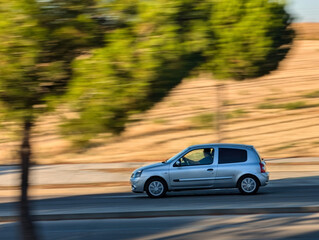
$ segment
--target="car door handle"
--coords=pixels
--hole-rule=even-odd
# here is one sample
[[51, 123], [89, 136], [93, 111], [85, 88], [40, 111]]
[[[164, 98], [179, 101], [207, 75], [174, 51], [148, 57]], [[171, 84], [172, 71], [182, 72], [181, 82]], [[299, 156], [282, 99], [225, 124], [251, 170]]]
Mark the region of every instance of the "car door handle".
[[207, 171], [211, 171], [215, 170], [210, 168], [208, 169], [207, 170]]

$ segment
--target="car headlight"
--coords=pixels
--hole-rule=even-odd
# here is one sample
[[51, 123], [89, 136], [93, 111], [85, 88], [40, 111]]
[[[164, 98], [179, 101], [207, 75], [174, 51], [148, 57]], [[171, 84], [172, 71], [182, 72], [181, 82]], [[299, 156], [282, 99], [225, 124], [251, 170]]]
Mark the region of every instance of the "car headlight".
[[137, 172], [133, 173], [131, 177], [133, 178], [137, 178], [141, 176], [142, 172], [142, 170], [138, 170], [140, 171], [135, 171]]

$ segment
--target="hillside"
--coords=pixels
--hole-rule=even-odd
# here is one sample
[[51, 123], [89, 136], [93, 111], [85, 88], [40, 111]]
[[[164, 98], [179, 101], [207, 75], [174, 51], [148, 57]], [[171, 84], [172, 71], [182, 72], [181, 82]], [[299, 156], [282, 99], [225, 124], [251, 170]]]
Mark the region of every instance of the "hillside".
[[[223, 111], [225, 116], [223, 128], [224, 142], [251, 144], [257, 148], [263, 157], [270, 158], [300, 156], [319, 156], [319, 39], [312, 36], [299, 35], [289, 56], [282, 62], [279, 69], [271, 74], [264, 77], [241, 82], [229, 81], [224, 82], [222, 93], [223, 99]], [[147, 112], [133, 117], [141, 121], [135, 121], [128, 125], [127, 129], [121, 136], [107, 139], [103, 138], [97, 139], [91, 147], [80, 151], [73, 149], [69, 142], [63, 139], [58, 135], [59, 113], [54, 113], [40, 118], [33, 134], [34, 154], [36, 163], [109, 162], [132, 161], [162, 161], [186, 147], [193, 144], [216, 142], [217, 138], [213, 118], [216, 111], [216, 82], [211, 76], [203, 75], [195, 79], [186, 79], [169, 94], [163, 101]], [[12, 133], [13, 127], [8, 123], [1, 131], [0, 140], [0, 162], [5, 164], [16, 163], [16, 149], [18, 142], [11, 139], [16, 139]], [[318, 36], [319, 32], [313, 31], [314, 35]]]

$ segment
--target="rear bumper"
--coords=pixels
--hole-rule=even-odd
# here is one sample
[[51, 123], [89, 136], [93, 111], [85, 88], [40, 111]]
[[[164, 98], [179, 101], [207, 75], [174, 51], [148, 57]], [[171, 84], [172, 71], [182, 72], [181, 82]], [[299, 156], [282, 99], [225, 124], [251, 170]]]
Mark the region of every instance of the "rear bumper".
[[260, 182], [260, 186], [266, 186], [269, 182], [269, 173], [267, 172], [265, 173], [261, 173], [257, 175], [258, 178]]

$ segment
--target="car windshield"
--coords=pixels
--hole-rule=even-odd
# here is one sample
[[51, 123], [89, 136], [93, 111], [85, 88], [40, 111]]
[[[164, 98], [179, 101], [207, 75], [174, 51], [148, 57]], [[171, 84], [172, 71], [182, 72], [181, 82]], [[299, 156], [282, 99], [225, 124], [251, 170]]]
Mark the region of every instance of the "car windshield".
[[188, 148], [187, 148], [183, 150], [172, 157], [163, 162], [164, 163], [169, 163], [176, 159], [177, 158], [179, 157], [177, 156], [183, 156], [188, 150]]

